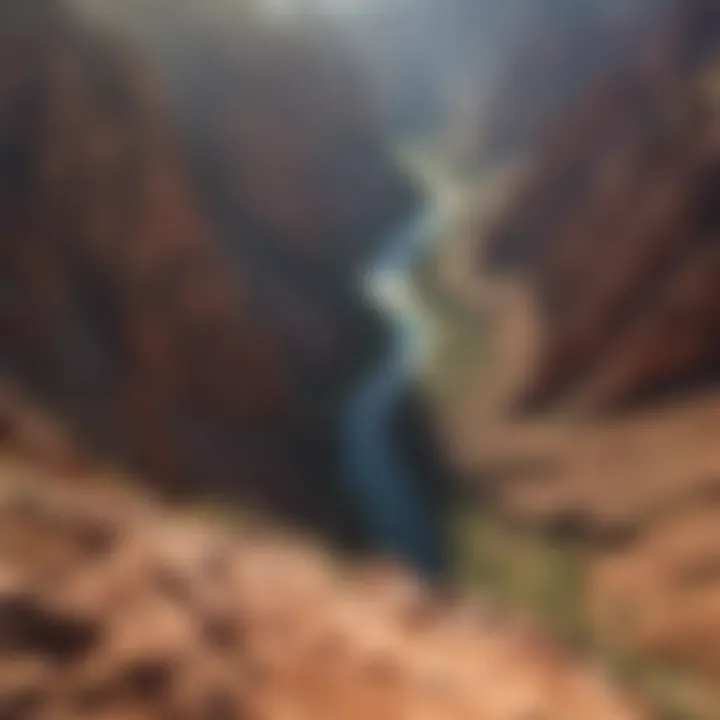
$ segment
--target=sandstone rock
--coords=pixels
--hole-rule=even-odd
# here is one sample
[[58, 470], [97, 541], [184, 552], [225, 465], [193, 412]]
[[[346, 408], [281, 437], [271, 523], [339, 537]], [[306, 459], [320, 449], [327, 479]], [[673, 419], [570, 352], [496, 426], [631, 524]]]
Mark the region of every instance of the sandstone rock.
[[720, 536], [717, 531], [718, 509], [711, 506], [695, 508], [689, 506], [657, 522], [619, 552], [605, 554], [597, 564], [588, 591], [588, 601], [599, 627], [620, 641], [641, 649], [657, 657], [683, 663], [714, 680], [720, 677], [720, 657], [715, 639], [720, 631], [720, 618], [717, 612], [718, 586], [718, 553], [720, 546]]
[[[166, 550], [156, 547], [166, 533], [175, 546], [185, 526], [184, 520], [148, 510], [141, 522], [118, 519], [126, 542], [114, 544], [103, 582], [133, 584], [132, 601], [91, 606], [63, 591], [68, 580], [28, 588], [19, 578], [32, 568], [34, 558], [7, 543], [10, 534], [20, 531], [18, 523], [0, 539], [6, 571], [0, 595], [0, 708], [8, 717], [59, 718], [178, 718], [212, 720], [248, 718], [330, 720], [376, 717], [391, 720], [540, 717], [627, 720], [644, 717], [620, 691], [557, 645], [539, 642], [534, 631], [508, 613], [507, 633], [474, 612], [470, 623], [464, 601], [436, 602], [435, 609], [420, 622], [406, 622], [403, 608], [421, 603], [425, 589], [391, 569], [343, 572], [322, 552], [275, 537], [270, 553], [267, 545], [208, 525], [206, 537], [198, 523], [187, 523], [190, 542], [179, 547], [174, 558], [186, 557], [184, 580], [196, 601], [192, 606], [160, 591], [156, 584], [144, 582], [142, 571], [133, 576], [123, 574], [122, 554], [144, 559], [144, 574], [154, 578]], [[217, 598], [206, 593], [207, 571], [202, 558], [213, 552], [219, 534], [224, 537], [228, 563], [235, 571], [223, 576], [228, 596], [238, 599], [217, 614]], [[58, 664], [55, 637], [75, 627], [95, 629], [90, 635], [82, 631], [82, 654]], [[94, 525], [99, 509], [68, 499], [53, 507], [58, 517]], [[218, 618], [244, 629], [240, 642], [226, 643], [227, 635], [206, 634], [208, 620]], [[42, 541], [45, 545], [73, 542], [57, 523], [49, 525]], [[77, 554], [75, 578], [94, 572], [92, 556]], [[39, 613], [38, 608], [57, 606], [60, 597], [73, 616]], [[310, 606], [303, 601], [311, 584], [317, 597]], [[13, 593], [22, 593], [25, 605], [8, 602]], [[45, 624], [48, 616], [57, 621], [49, 635]], [[27, 642], [10, 645], [4, 640], [22, 637]], [[253, 565], [252, 582], [244, 571]], [[18, 634], [25, 627], [35, 634]], [[132, 548], [144, 545], [139, 556]]]

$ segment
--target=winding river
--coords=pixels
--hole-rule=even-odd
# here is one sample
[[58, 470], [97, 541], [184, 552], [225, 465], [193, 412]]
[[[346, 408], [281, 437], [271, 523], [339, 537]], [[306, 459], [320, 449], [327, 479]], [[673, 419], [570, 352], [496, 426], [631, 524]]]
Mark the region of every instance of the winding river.
[[403, 448], [393, 427], [393, 414], [405, 393], [415, 383], [431, 341], [430, 330], [414, 300], [409, 273], [425, 248], [434, 243], [446, 225], [451, 208], [441, 194], [431, 192], [422, 209], [390, 235], [381, 252], [364, 278], [362, 291], [368, 302], [380, 310], [391, 325], [391, 347], [386, 357], [352, 393], [346, 407], [343, 424], [343, 444], [344, 476], [348, 491], [359, 509], [376, 551], [392, 556], [433, 577], [442, 575], [445, 563], [444, 542], [438, 531], [437, 514], [440, 510], [429, 506], [421, 500], [419, 474], [425, 471]]

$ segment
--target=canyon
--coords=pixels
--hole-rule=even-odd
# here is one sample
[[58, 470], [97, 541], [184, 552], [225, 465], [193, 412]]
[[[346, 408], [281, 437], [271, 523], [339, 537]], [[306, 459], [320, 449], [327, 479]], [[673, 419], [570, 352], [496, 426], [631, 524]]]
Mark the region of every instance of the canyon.
[[400, 167], [374, 119], [372, 95], [336, 43], [318, 40], [313, 31], [267, 23], [250, 4], [238, 4], [229, 17], [183, 3], [171, 13], [162, 1], [144, 3], [142, 14], [113, 3], [13, 2], [3, 4], [0, 99], [0, 179], [2, 375], [31, 402], [66, 422], [81, 445], [136, 471], [170, 498], [234, 497], [356, 548], [368, 544], [367, 529], [341, 486], [338, 427], [350, 389], [387, 351], [390, 342], [383, 318], [361, 298], [358, 287], [365, 268], [395, 226], [413, 214], [422, 200], [415, 181]]

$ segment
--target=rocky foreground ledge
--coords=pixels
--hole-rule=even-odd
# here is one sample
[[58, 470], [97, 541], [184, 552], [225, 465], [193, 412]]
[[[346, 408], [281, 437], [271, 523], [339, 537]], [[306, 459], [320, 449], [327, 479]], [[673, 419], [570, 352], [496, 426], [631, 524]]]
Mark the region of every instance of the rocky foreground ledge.
[[303, 542], [293, 542], [252, 527], [231, 531], [197, 519], [180, 518], [150, 505], [111, 498], [97, 499], [86, 489], [83, 498], [27, 490], [5, 490], [0, 501], [0, 718], [84, 719], [151, 718], [221, 720], [428, 720], [432, 719], [513, 720], [632, 720], [643, 716], [600, 674], [518, 620], [503, 616], [487, 607], [436, 597], [392, 568], [378, 567], [345, 571]]

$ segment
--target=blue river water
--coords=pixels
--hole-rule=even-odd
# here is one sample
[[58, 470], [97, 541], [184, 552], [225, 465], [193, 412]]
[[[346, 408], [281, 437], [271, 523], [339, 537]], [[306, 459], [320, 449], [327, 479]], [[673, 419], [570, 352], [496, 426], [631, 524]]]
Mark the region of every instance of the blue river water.
[[444, 544], [438, 529], [438, 508], [428, 507], [421, 497], [419, 473], [424, 472], [403, 449], [393, 425], [393, 417], [399, 402], [415, 381], [427, 340], [426, 329], [421, 317], [410, 311], [402, 299], [409, 290], [408, 272], [424, 249], [435, 241], [442, 228], [442, 214], [438, 206], [428, 200], [422, 210], [392, 233], [366, 275], [363, 290], [368, 302], [380, 309], [391, 326], [391, 348], [380, 364], [355, 389], [347, 403], [342, 430], [345, 487], [358, 508], [376, 552], [402, 560], [424, 574], [436, 577], [442, 574], [444, 563]]

